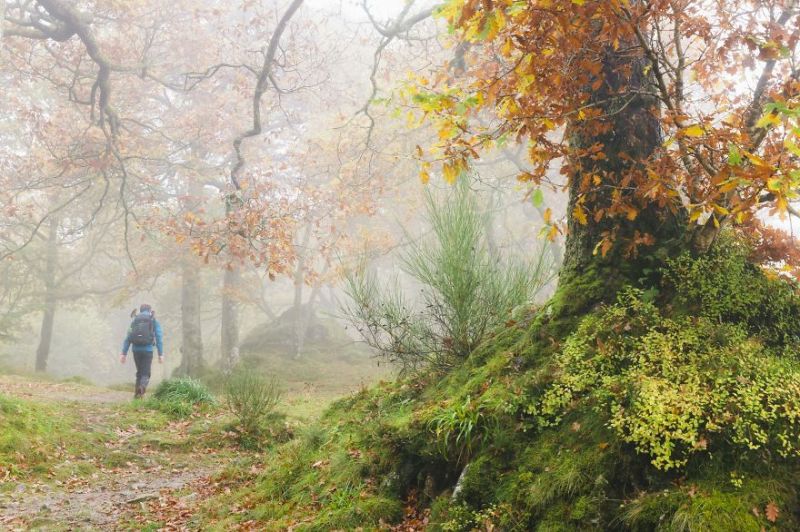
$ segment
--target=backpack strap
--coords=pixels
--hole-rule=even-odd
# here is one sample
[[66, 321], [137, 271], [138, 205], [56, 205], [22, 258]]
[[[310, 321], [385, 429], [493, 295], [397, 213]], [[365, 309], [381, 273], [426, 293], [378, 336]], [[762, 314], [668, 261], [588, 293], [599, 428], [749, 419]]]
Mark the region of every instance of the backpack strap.
[[155, 316], [153, 311], [151, 311], [150, 316], [150, 330], [151, 336], [153, 340], [153, 345], [156, 345], [157, 341], [156, 339], [155, 328]]

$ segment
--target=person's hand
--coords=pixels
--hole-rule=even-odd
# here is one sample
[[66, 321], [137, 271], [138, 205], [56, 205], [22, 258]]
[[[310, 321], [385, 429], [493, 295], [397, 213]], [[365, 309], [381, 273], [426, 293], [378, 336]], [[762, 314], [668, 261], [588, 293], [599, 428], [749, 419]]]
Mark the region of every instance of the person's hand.
[[120, 356], [120, 362], [121, 364], [125, 364], [127, 357], [127, 355], [123, 353]]
[[163, 364], [164, 357], [162, 356], [164, 355], [160, 355], [159, 354], [158, 359], [159, 364]]

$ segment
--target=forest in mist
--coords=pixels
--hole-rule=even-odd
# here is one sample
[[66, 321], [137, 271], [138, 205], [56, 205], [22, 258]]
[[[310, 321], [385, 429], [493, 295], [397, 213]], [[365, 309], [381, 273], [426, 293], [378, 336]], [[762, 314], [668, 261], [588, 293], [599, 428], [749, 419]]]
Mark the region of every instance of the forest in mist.
[[800, 256], [794, 226], [800, 217], [800, 2], [796, 0], [2, 0], [0, 152], [0, 525], [15, 530], [226, 530], [565, 531], [578, 530], [800, 530]]
[[[79, 376], [100, 384], [118, 383], [126, 377], [116, 358], [133, 309], [143, 302], [152, 304], [165, 328], [168, 356], [163, 376], [174, 372], [200, 375], [200, 366], [224, 367], [248, 334], [288, 313], [300, 318], [289, 338], [281, 338], [286, 356], [301, 356], [311, 317], [341, 321], [341, 273], [366, 257], [377, 257], [387, 278], [393, 276], [392, 259], [408, 240], [418, 238], [426, 231], [419, 220], [423, 194], [413, 147], [433, 141], [436, 131], [416, 124], [409, 128], [406, 105], [397, 98], [398, 84], [412, 74], [429, 70], [449, 54], [426, 7], [387, 33], [405, 6], [380, 3], [367, 8], [356, 2], [311, 2], [295, 14], [270, 4], [191, 1], [165, 6], [132, 1], [97, 7], [90, 28], [97, 52], [81, 38], [50, 46], [48, 34], [33, 36], [36, 26], [8, 23], [4, 46], [3, 187], [1, 363], [11, 369], [45, 371], [60, 378]], [[481, 166], [474, 181], [488, 209], [494, 209], [493, 245], [534, 249], [541, 211], [525, 201], [526, 190], [507, 178], [524, 165], [519, 147]], [[11, 19], [34, 17], [38, 10], [26, 3], [6, 3]], [[287, 15], [281, 34], [267, 43], [263, 39]]]

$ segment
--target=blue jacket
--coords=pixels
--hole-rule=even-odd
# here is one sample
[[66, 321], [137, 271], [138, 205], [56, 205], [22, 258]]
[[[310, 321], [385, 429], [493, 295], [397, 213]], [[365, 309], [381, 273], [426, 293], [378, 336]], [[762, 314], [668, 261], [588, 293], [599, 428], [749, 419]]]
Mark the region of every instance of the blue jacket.
[[[126, 355], [131, 347], [134, 352], [145, 352], [152, 353], [154, 349], [154, 345], [132, 345], [130, 335], [132, 333], [130, 326], [122, 348], [122, 353]], [[159, 322], [155, 319], [153, 319], [155, 336], [155, 345], [158, 351], [159, 356], [163, 356], [163, 336], [162, 329]], [[150, 314], [146, 310], [143, 314]]]

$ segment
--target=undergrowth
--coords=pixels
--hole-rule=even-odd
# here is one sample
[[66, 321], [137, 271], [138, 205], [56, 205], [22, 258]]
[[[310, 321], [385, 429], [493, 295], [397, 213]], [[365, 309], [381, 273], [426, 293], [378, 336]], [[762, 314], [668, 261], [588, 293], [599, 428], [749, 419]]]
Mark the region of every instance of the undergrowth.
[[157, 387], [151, 398], [146, 401], [147, 405], [171, 416], [180, 418], [190, 415], [195, 409], [215, 405], [217, 401], [205, 385], [201, 381], [188, 377], [181, 377], [162, 381]]
[[564, 282], [546, 311], [528, 320], [509, 321], [500, 327], [463, 362], [444, 375], [429, 373], [375, 387], [335, 403], [320, 420], [292, 441], [271, 451], [264, 474], [207, 505], [206, 512], [224, 527], [251, 520], [268, 529], [316, 530], [374, 528], [429, 513], [427, 525], [430, 530], [799, 530], [800, 369], [795, 355], [799, 299], [794, 286], [747, 264], [745, 249], [726, 239], [707, 257], [680, 256], [644, 276], [647, 283], [630, 282], [605, 303], [581, 310], [575, 301], [588, 291], [603, 292], [611, 283], [587, 275]]
[[237, 420], [234, 429], [237, 434], [240, 445], [250, 449], [258, 449], [275, 441], [285, 440], [291, 437], [291, 432], [287, 427], [285, 421], [286, 416], [275, 411], [280, 401], [282, 395], [275, 378], [267, 378], [249, 368], [243, 367], [229, 376], [225, 385], [225, 395], [227, 407]]

